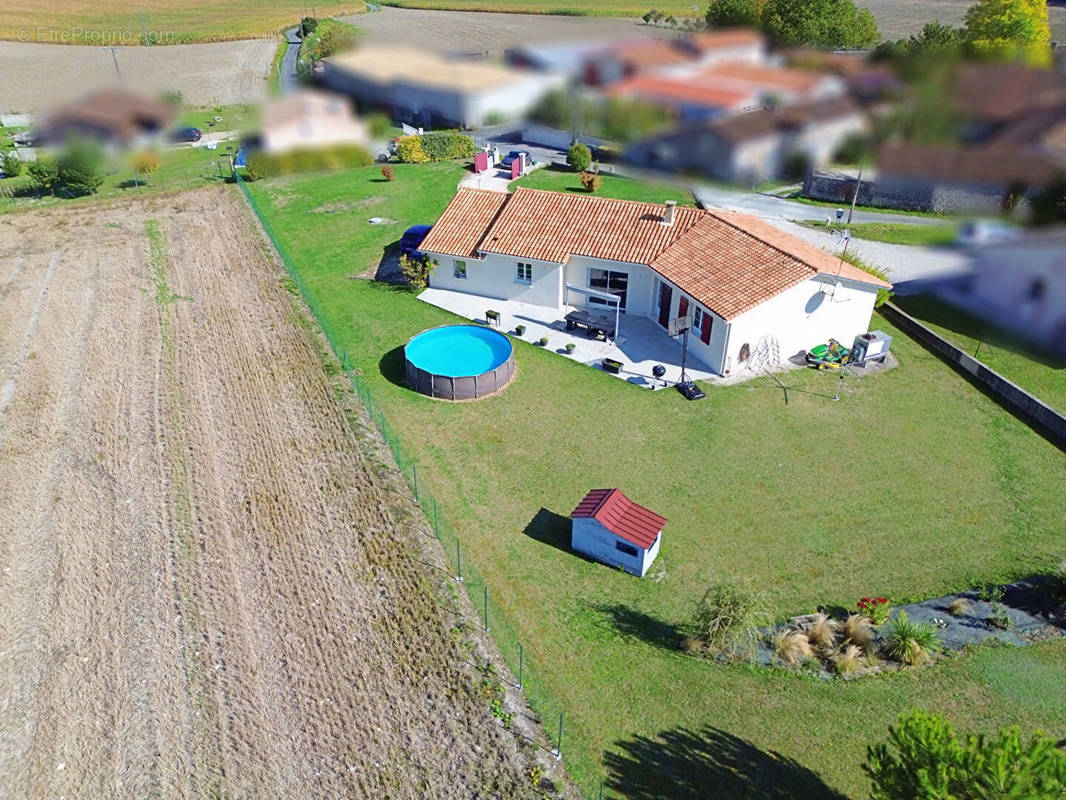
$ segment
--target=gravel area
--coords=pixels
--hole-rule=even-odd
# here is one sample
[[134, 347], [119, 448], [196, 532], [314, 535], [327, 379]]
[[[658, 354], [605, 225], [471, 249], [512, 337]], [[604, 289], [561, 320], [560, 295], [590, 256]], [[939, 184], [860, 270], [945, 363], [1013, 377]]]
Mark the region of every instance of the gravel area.
[[[126, 85], [154, 94], [167, 89], [181, 89], [186, 104], [201, 106], [217, 102], [224, 104], [262, 101], [267, 95], [267, 78], [276, 46], [276, 40], [248, 40], [240, 41], [172, 46], [119, 48], [115, 53], [120, 73]], [[0, 62], [4, 78], [0, 83], [0, 112], [40, 112], [91, 89], [116, 84], [115, 62], [110, 51], [101, 47], [44, 44], [0, 41]]]

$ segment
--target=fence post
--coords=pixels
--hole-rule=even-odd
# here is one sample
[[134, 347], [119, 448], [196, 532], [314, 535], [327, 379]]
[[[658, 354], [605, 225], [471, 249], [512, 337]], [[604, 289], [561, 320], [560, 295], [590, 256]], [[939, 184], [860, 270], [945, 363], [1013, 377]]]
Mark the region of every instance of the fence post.
[[519, 642], [519, 660], [518, 683], [519, 690], [522, 691], [523, 687], [523, 655], [524, 657], [523, 645]]
[[484, 600], [483, 599], [484, 607], [484, 629], [486, 632], [489, 631], [488, 619], [488, 605], [487, 607], [488, 599], [487, 584], [483, 584], [484, 596], [483, 594]]
[[457, 568], [457, 581], [462, 582], [463, 580], [461, 572], [461, 558], [460, 541], [458, 537], [456, 537], [456, 546]]
[[417, 505], [419, 502], [418, 486], [417, 471], [417, 464], [412, 464], [412, 479], [414, 498]]
[[561, 757], [561, 749], [563, 733], [563, 714], [561, 711], [559, 715], [558, 740], [558, 745], [554, 755], [557, 759]]
[[438, 508], [436, 499], [434, 497], [433, 502], [433, 521], [435, 536], [439, 541], [440, 538], [439, 534], [438, 517]]

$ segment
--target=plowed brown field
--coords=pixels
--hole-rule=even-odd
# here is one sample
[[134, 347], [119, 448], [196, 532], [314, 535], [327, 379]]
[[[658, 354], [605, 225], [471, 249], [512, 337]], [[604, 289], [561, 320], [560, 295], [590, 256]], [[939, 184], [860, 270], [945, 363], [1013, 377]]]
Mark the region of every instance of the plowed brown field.
[[419, 551], [424, 538], [393, 520], [404, 499], [344, 414], [303, 320], [237, 197], [225, 188], [191, 194], [5, 216], [0, 228], [0, 798], [431, 798], [524, 797], [533, 792], [514, 735], [503, 730], [477, 691], [462, 643], [452, 631], [455, 617]]

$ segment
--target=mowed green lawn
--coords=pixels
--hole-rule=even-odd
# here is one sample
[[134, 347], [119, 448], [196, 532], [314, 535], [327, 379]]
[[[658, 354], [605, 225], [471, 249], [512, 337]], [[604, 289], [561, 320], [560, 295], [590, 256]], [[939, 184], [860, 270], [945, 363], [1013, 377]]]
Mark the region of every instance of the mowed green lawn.
[[1060, 411], [1066, 412], [1066, 358], [1039, 351], [1019, 338], [953, 306], [928, 296], [900, 297], [895, 301], [901, 308], [950, 341], [970, 354], [974, 354], [988, 366]]
[[[806, 370], [783, 375], [788, 397], [770, 378], [726, 388], [708, 386], [708, 399], [691, 404], [672, 391], [651, 393], [523, 342], [517, 342], [518, 379], [499, 396], [472, 403], [446, 404], [417, 395], [402, 386], [402, 343], [419, 330], [456, 319], [399, 289], [352, 278], [371, 270], [408, 224], [433, 221], [454, 192], [459, 166], [396, 166], [396, 181], [385, 183], [376, 168], [336, 174], [287, 177], [250, 185], [334, 331], [357, 365], [432, 493], [524, 642], [526, 656], [566, 711], [565, 753], [568, 767], [587, 791], [606, 775], [608, 795], [644, 800], [663, 797], [813, 798], [866, 796], [862, 766], [867, 742], [881, 738], [898, 713], [916, 706], [942, 710], [963, 727], [987, 729], [1013, 723], [1066, 737], [1066, 693], [1048, 690], [1066, 681], [1066, 648], [1059, 642], [1021, 650], [993, 649], [903, 674], [852, 682], [825, 682], [744, 667], [724, 667], [681, 654], [677, 637], [708, 581], [724, 577], [768, 592], [780, 617], [877, 593], [895, 599], [933, 596], [982, 580], [1046, 570], [1064, 555], [1066, 457], [881, 318], [874, 322], [894, 335], [901, 367], [880, 376], [848, 380], [834, 404], [835, 376]], [[568, 553], [567, 515], [589, 487], [617, 486], [668, 518], [660, 558], [642, 581]], [[369, 226], [372, 216], [394, 219], [394, 226]]]
[[[657, 203], [674, 200], [680, 205], [695, 206], [694, 198], [689, 191], [670, 184], [642, 181], [620, 176], [603, 173], [601, 186], [595, 195]], [[581, 185], [580, 174], [568, 168], [555, 165], [550, 165], [545, 167], [536, 169], [527, 175], [511, 182], [508, 188], [513, 189], [520, 186], [545, 190], [583, 194], [588, 194], [587, 190]]]

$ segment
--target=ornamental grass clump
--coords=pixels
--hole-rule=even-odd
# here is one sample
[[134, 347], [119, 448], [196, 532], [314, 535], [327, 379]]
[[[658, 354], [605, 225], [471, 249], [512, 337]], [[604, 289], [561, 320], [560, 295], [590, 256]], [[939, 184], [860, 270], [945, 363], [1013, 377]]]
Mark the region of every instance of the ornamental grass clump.
[[949, 613], [953, 616], [958, 617], [968, 615], [972, 610], [972, 604], [967, 598], [961, 597], [957, 597], [949, 604]]
[[848, 644], [840, 651], [832, 656], [832, 661], [835, 669], [838, 674], [847, 674], [852, 673], [866, 666], [868, 661], [862, 648], [854, 644]]
[[811, 644], [821, 649], [829, 650], [835, 646], [837, 632], [840, 624], [823, 613], [819, 613], [813, 621], [807, 631], [807, 636]]
[[873, 642], [875, 634], [867, 619], [863, 614], [850, 614], [843, 624], [842, 629], [845, 640], [865, 650], [869, 650]]
[[800, 665], [813, 657], [813, 651], [808, 635], [801, 631], [783, 629], [774, 634], [772, 642], [775, 654], [785, 663], [791, 666]]
[[764, 593], [744, 589], [722, 580], [711, 584], [697, 607], [693, 623], [694, 635], [703, 641], [706, 651], [715, 655], [734, 656], [742, 652], [753, 653], [759, 636], [758, 626], [768, 623], [770, 615], [768, 599]]
[[891, 629], [886, 640], [886, 651], [892, 658], [905, 664], [913, 666], [928, 660], [932, 652], [939, 644], [939, 636], [932, 624], [912, 622], [904, 610], [893, 620]]

